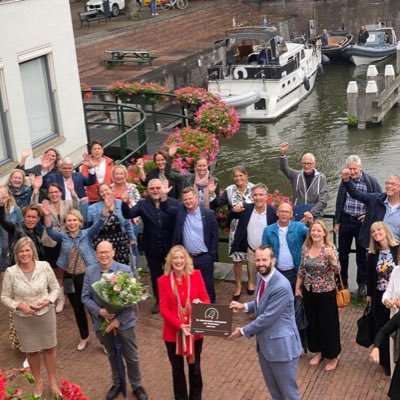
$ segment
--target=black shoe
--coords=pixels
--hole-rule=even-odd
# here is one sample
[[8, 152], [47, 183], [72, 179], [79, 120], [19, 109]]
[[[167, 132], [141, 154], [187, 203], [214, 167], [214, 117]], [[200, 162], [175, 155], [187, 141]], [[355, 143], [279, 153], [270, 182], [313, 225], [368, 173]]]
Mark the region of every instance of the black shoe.
[[151, 311], [152, 314], [157, 314], [161, 311], [159, 311], [159, 307], [158, 303], [155, 303], [152, 308]]
[[142, 386], [139, 386], [139, 387], [133, 390], [133, 394], [136, 396], [137, 400], [148, 400], [148, 398], [147, 394]]
[[240, 293], [237, 295], [234, 294], [232, 297], [232, 298], [234, 301], [238, 301], [240, 299], [241, 295], [241, 290]]
[[247, 294], [250, 295], [254, 295], [255, 291], [254, 289], [247, 289]]
[[108, 392], [106, 398], [108, 400], [113, 400], [118, 397], [119, 393], [122, 391], [120, 386], [113, 385]]
[[359, 284], [357, 293], [358, 295], [358, 297], [365, 297], [367, 294], [367, 289], [365, 284]]

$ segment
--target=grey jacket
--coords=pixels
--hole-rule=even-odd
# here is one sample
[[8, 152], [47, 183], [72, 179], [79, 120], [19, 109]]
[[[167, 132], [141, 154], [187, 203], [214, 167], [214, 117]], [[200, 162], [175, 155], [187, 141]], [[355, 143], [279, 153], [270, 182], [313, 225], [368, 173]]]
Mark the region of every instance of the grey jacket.
[[325, 175], [315, 169], [315, 175], [308, 189], [305, 182], [304, 175], [302, 170], [296, 170], [289, 167], [287, 157], [285, 156], [279, 156], [280, 169], [290, 181], [293, 189], [294, 205], [315, 204], [310, 211], [314, 218], [320, 218], [323, 216], [323, 212], [327, 205], [328, 199], [328, 188]]

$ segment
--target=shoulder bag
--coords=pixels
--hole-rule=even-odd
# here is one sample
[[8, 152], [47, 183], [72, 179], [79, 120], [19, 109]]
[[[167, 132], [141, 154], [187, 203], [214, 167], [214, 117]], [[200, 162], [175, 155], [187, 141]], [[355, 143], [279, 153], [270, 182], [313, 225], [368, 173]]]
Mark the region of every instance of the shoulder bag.
[[334, 278], [335, 283], [336, 293], [336, 300], [338, 308], [343, 308], [349, 305], [351, 299], [349, 290], [344, 287], [343, 283], [340, 272], [339, 274], [340, 284], [340, 289], [337, 284], [335, 279]]

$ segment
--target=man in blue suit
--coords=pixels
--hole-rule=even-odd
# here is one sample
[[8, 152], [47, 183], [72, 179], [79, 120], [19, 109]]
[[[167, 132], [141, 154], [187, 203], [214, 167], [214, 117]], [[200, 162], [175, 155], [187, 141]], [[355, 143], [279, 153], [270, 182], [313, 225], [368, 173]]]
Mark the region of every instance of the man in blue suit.
[[[173, 231], [175, 223], [175, 216], [168, 214], [161, 208], [160, 204], [164, 204], [173, 207], [178, 205], [179, 201], [162, 194], [163, 190], [162, 182], [158, 179], [151, 179], [147, 185], [148, 195], [145, 199], [138, 202], [134, 207], [130, 208], [127, 203], [123, 202], [121, 208], [124, 218], [132, 218], [141, 217], [144, 225], [143, 236], [143, 244], [145, 256], [150, 270], [153, 293], [156, 301], [152, 309], [153, 314], [159, 313], [159, 306], [158, 302], [159, 298], [157, 280], [163, 273], [163, 267], [166, 256], [172, 246]], [[161, 203], [161, 196], [163, 195], [163, 203]]]
[[295, 321], [294, 306], [294, 299], [289, 281], [275, 269], [275, 256], [270, 246], [260, 246], [256, 251], [255, 260], [258, 273], [258, 279], [255, 300], [244, 304], [232, 301], [230, 307], [236, 312], [240, 310], [250, 313], [255, 313], [256, 318], [244, 327], [237, 327], [228, 338], [237, 338], [243, 336], [249, 338], [255, 335], [259, 357], [259, 361], [264, 378], [273, 400], [300, 400], [296, 378], [298, 363], [301, 352], [301, 344]]
[[93, 162], [89, 155], [85, 155], [81, 163], [89, 168], [89, 173], [88, 177], [84, 176], [82, 173], [73, 171], [73, 163], [70, 158], [66, 157], [60, 161], [59, 172], [48, 174], [43, 177], [43, 183], [42, 187], [46, 190], [51, 183], [57, 183], [61, 187], [62, 193], [62, 199], [71, 200], [71, 194], [67, 186], [66, 181], [72, 179], [75, 191], [80, 199], [86, 196], [85, 186], [90, 186], [96, 183], [96, 176]]
[[190, 254], [193, 260], [194, 267], [201, 271], [211, 303], [215, 303], [216, 297], [214, 285], [214, 263], [217, 259], [219, 234], [217, 220], [214, 212], [199, 205], [198, 195], [193, 187], [188, 187], [182, 190], [182, 197], [183, 203], [176, 207], [168, 207], [166, 202], [161, 201], [161, 209], [163, 209], [168, 213], [176, 216], [175, 228], [173, 238], [173, 245], [182, 244]]

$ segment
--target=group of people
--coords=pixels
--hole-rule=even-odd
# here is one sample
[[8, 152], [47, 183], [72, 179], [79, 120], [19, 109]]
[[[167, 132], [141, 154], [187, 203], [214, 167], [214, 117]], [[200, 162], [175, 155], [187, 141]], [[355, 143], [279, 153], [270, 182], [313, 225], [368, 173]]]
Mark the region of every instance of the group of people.
[[[131, 273], [138, 250], [138, 233], [142, 237], [140, 249], [146, 257], [154, 295], [153, 314], [161, 313], [163, 320], [163, 338], [172, 370], [174, 395], [176, 399], [201, 399], [202, 383], [200, 363], [203, 338], [190, 332], [192, 303], [216, 303], [214, 283], [214, 263], [218, 258], [219, 229], [215, 211], [222, 206], [228, 206], [229, 254], [233, 261], [235, 280], [231, 309], [256, 314], [252, 323], [232, 331], [231, 338], [256, 335], [262, 372], [273, 399], [300, 399], [296, 378], [297, 365], [302, 349], [315, 353], [309, 362], [314, 367], [326, 359], [325, 370], [331, 371], [337, 368], [341, 349], [339, 319], [336, 301], [336, 276], [340, 274], [346, 287], [348, 283], [348, 261], [352, 240], [356, 239], [358, 296], [367, 296], [376, 319], [376, 330], [382, 329], [370, 359], [379, 361], [390, 374], [390, 355], [387, 324], [400, 304], [397, 258], [400, 235], [400, 177], [388, 176], [383, 194], [377, 180], [363, 171], [360, 158], [354, 155], [347, 158], [337, 196], [334, 229], [339, 236], [339, 250], [332, 243], [329, 230], [322, 219], [328, 200], [328, 187], [325, 175], [317, 169], [314, 155], [306, 152], [301, 159], [301, 169], [290, 168], [288, 160], [288, 142], [279, 145], [279, 168], [293, 186], [293, 205], [283, 201], [277, 208], [267, 204], [268, 188], [264, 183], [251, 184], [245, 166], [236, 166], [232, 172], [233, 183], [220, 192], [218, 179], [210, 174], [208, 158], [202, 157], [196, 160], [193, 173], [180, 174], [171, 167], [177, 149], [174, 145], [154, 155], [155, 169], [145, 172], [143, 160], [137, 160], [140, 178], [147, 188], [147, 195], [142, 200], [135, 184], [128, 182], [128, 170], [105, 156], [102, 143], [95, 141], [83, 158], [80, 172], [75, 172], [71, 159], [61, 157], [56, 149], [47, 150], [38, 166], [24, 169], [29, 152], [24, 152], [18, 168], [12, 172], [6, 185], [0, 187], [0, 227], [4, 278], [1, 299], [11, 310], [21, 350], [25, 352], [35, 378], [35, 395], [43, 394], [43, 382], [40, 372], [40, 352], [44, 357], [52, 392], [58, 394], [55, 370], [55, 313], [62, 312], [65, 292], [73, 308], [80, 338], [76, 350], [83, 351], [88, 344], [89, 330], [86, 309], [90, 312], [96, 334], [107, 352], [112, 372], [113, 384], [107, 395], [108, 400], [115, 399], [122, 390], [111, 331], [117, 330], [123, 349], [129, 381], [138, 400], [148, 399], [142, 384], [135, 336], [136, 308], [116, 314], [107, 311], [90, 286], [105, 272], [121, 271]], [[305, 332], [300, 333], [295, 321], [295, 302], [302, 302], [308, 322]], [[254, 297], [254, 301], [242, 304], [242, 270], [245, 262], [248, 270], [247, 294]], [[99, 328], [104, 319], [110, 322], [105, 336], [100, 335]], [[185, 380], [184, 358], [189, 365], [189, 388]]]

